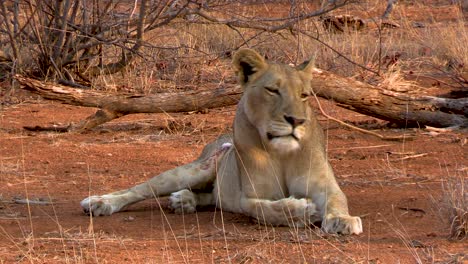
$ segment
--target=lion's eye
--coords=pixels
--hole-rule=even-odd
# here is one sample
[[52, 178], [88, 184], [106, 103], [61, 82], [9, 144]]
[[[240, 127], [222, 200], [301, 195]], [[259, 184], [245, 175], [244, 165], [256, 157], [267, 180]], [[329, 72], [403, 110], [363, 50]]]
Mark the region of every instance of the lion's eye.
[[306, 93], [303, 93], [300, 95], [301, 99], [306, 100], [309, 98], [310, 94]]
[[275, 94], [279, 95], [280, 94], [278, 89], [277, 89], [270, 87], [265, 87], [266, 91], [271, 94]]

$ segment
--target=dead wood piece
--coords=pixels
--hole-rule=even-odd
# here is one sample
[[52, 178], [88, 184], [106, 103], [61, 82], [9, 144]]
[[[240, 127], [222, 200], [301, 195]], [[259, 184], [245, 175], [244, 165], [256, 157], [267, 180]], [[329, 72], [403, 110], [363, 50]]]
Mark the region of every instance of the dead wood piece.
[[360, 18], [355, 16], [349, 15], [335, 15], [331, 16], [327, 16], [321, 17], [321, 21], [324, 28], [329, 31], [335, 33], [345, 32], [351, 30], [359, 31], [359, 30], [363, 29], [366, 25], [366, 24], [363, 19]]
[[44, 131], [51, 132], [68, 132], [70, 128], [70, 126], [58, 126], [54, 125], [52, 126], [45, 127], [41, 126], [23, 126], [24, 129], [30, 131], [40, 132]]
[[[128, 114], [145, 113], [180, 112], [200, 111], [207, 109], [233, 105], [237, 104], [242, 92], [239, 86], [232, 85], [212, 90], [195, 91], [174, 93], [163, 93], [151, 95], [136, 95], [130, 96], [118, 95], [114, 95], [104, 92], [89, 90], [76, 89], [65, 86], [45, 82], [17, 75], [16, 79], [25, 89], [40, 95], [44, 98], [59, 101], [63, 103], [80, 106], [101, 108], [97, 112], [79, 123], [65, 128], [66, 131], [82, 132], [114, 119]], [[51, 127], [48, 131], [57, 131], [58, 127]]]
[[401, 26], [397, 22], [387, 19], [383, 19], [380, 23], [382, 28], [400, 28]]
[[382, 16], [383, 19], [387, 19], [391, 13], [393, 9], [394, 4], [398, 3], [397, 2], [397, 0], [388, 0], [387, 2], [387, 6]]
[[106, 109], [99, 109], [96, 113], [79, 122], [77, 125], [73, 124], [69, 126], [69, 131], [79, 132], [83, 132], [90, 129], [119, 117], [120, 117], [126, 114], [120, 112], [108, 110]]
[[418, 158], [428, 156], [426, 155], [430, 155], [427, 153], [420, 153], [422, 154], [409, 155], [404, 157], [393, 159], [393, 161], [401, 161], [405, 160]]
[[348, 78], [342, 77], [327, 71], [316, 68], [312, 75], [311, 86], [317, 96], [335, 101], [340, 106], [363, 114], [368, 115], [392, 122], [404, 126], [422, 126], [426, 125], [436, 127], [449, 127], [453, 126], [468, 127], [468, 98], [452, 99], [427, 96], [416, 96], [392, 91]]
[[[317, 96], [334, 101], [340, 106], [363, 114], [386, 120], [404, 127], [408, 126], [457, 127], [463, 128], [468, 127], [468, 98], [454, 99], [412, 95], [393, 91], [344, 77], [316, 68], [312, 73], [311, 87]], [[54, 100], [73, 105], [100, 108], [95, 114], [78, 123], [65, 128], [64, 130], [82, 132], [114, 119], [128, 114], [141, 113], [183, 112], [200, 111], [206, 109], [229, 106], [237, 104], [243, 91], [239, 86], [230, 84], [211, 90], [193, 91], [173, 93], [164, 93], [149, 95], [137, 95], [131, 96], [110, 94], [102, 91], [77, 89], [41, 81], [16, 75], [17, 80], [23, 88], [38, 94], [47, 99]], [[60, 130], [55, 126], [51, 131]]]
[[81, 121], [77, 124], [72, 124], [65, 126], [60, 126], [56, 125], [50, 126], [24, 126], [23, 128], [29, 131], [62, 132], [77, 132], [81, 133], [100, 125], [117, 118], [123, 116], [124, 114], [117, 112], [104, 109], [99, 109], [96, 113], [88, 117]]
[[418, 212], [424, 214], [426, 214], [425, 210], [418, 208], [401, 207], [400, 207], [397, 207], [398, 209], [406, 211]]
[[459, 131], [461, 130], [459, 126], [455, 126], [443, 128], [438, 128], [429, 126], [425, 126], [425, 129], [429, 131], [439, 133], [443, 133], [450, 132]]
[[14, 199], [13, 202], [17, 204], [22, 204], [39, 205], [48, 205], [52, 204], [52, 202], [47, 200], [40, 200], [22, 199]]

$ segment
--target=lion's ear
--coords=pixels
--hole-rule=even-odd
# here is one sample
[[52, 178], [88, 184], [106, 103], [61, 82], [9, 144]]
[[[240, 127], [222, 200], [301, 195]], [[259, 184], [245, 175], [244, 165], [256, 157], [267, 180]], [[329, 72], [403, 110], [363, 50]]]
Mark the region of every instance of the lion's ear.
[[297, 66], [296, 67], [297, 70], [305, 72], [307, 74], [309, 74], [313, 72], [316, 67], [315, 66], [315, 61], [313, 57], [311, 60], [304, 61], [304, 62]]
[[238, 75], [240, 84], [243, 85], [252, 80], [252, 77], [257, 73], [265, 69], [268, 65], [264, 57], [259, 54], [255, 51], [251, 49], [241, 49], [234, 54], [233, 61], [233, 65]]

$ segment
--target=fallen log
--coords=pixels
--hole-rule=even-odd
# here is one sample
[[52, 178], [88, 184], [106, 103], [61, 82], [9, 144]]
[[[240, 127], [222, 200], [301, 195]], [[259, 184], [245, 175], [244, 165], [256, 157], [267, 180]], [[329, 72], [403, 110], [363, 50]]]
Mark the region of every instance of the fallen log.
[[187, 112], [215, 108], [237, 104], [241, 96], [242, 92], [241, 88], [234, 85], [222, 87], [212, 90], [195, 91], [172, 93], [162, 93], [151, 95], [114, 95], [104, 92], [98, 91], [77, 89], [61, 85], [41, 81], [17, 75], [16, 79], [21, 85], [25, 89], [37, 94], [46, 99], [53, 100], [72, 105], [99, 108], [97, 112], [78, 123], [65, 128], [52, 127], [44, 130], [60, 131], [59, 132], [67, 131], [82, 132], [93, 128], [99, 125], [125, 115], [139, 113]]
[[386, 87], [376, 87], [369, 84], [348, 78], [342, 77], [327, 71], [315, 68], [311, 84], [317, 96], [328, 99], [334, 100], [340, 106], [354, 111], [398, 124], [410, 126], [418, 126], [422, 127], [426, 125], [436, 127], [468, 127], [468, 98], [450, 99], [423, 95], [418, 96], [392, 91]]
[[[312, 87], [317, 96], [335, 101], [340, 106], [364, 114], [399, 124], [411, 126], [452, 127], [468, 127], [468, 98], [454, 99], [425, 96], [416, 96], [392, 91], [374, 86], [348, 78], [342, 77], [327, 71], [316, 69], [312, 74]], [[65, 128], [52, 127], [52, 131], [71, 131], [82, 132], [114, 119], [128, 114], [143, 113], [182, 112], [196, 111], [232, 105], [237, 104], [243, 90], [237, 85], [227, 85], [211, 90], [195, 91], [172, 93], [162, 93], [151, 95], [134, 95], [130, 96], [120, 95], [112, 95], [105, 92], [77, 89], [24, 77], [16, 74], [17, 80], [23, 88], [39, 95], [46, 99], [54, 100], [73, 105], [100, 108], [95, 114], [78, 123]]]

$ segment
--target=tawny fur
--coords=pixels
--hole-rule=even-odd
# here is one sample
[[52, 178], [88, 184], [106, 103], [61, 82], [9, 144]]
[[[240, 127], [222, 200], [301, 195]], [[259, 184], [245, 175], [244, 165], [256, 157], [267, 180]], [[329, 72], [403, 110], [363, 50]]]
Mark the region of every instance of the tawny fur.
[[82, 200], [81, 205], [85, 211], [95, 216], [115, 213], [136, 202], [146, 199], [170, 195], [171, 206], [177, 213], [195, 212], [196, 206], [214, 204], [222, 210], [245, 214], [255, 218], [261, 223], [291, 226], [305, 226], [317, 221], [321, 221], [323, 230], [329, 233], [352, 234], [360, 234], [362, 230], [361, 218], [349, 215], [346, 197], [339, 187], [325, 153], [323, 132], [316, 119], [307, 99], [311, 92], [309, 71], [313, 70], [313, 64], [298, 70], [286, 65], [270, 63], [253, 50], [244, 49], [237, 52], [233, 59], [233, 64], [245, 93], [237, 106], [232, 135], [224, 135], [206, 146], [198, 159], [193, 162], [162, 173], [146, 182], [129, 189], [100, 196], [92, 196]]

